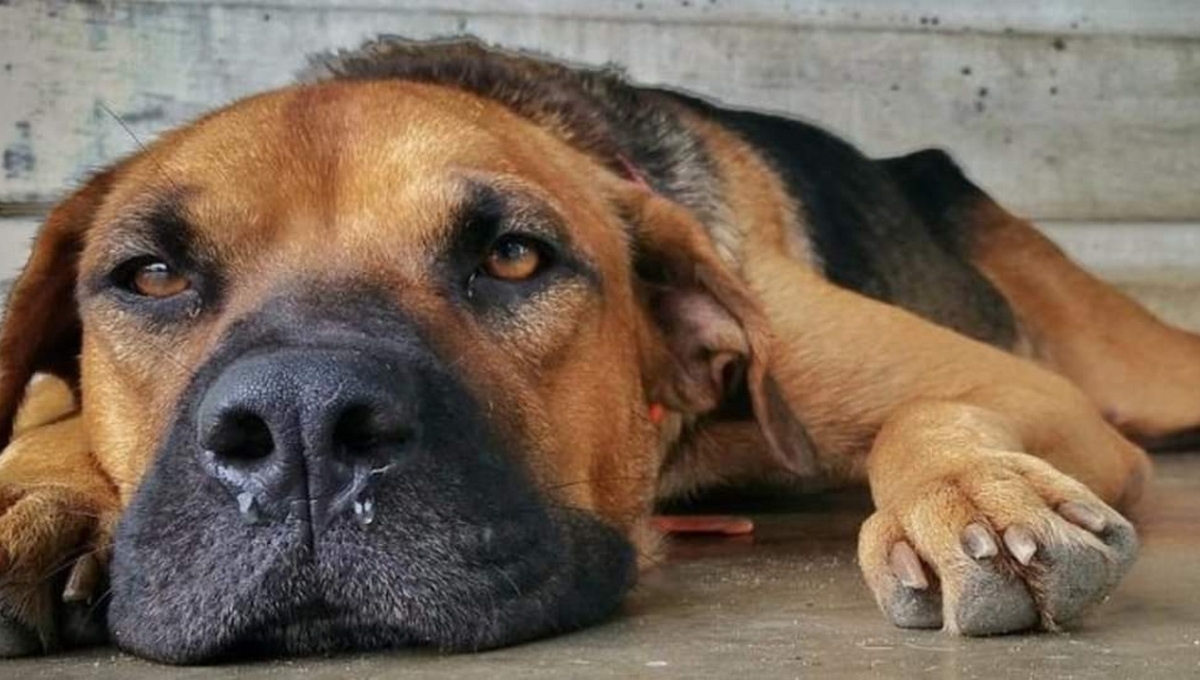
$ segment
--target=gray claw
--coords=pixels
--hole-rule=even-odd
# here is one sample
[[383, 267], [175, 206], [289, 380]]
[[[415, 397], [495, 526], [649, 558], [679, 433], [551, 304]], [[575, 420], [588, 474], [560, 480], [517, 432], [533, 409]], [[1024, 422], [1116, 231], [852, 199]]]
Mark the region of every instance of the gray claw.
[[1106, 528], [1107, 522], [1102, 514], [1083, 503], [1072, 501], [1068, 501], [1059, 505], [1057, 509], [1058, 514], [1073, 523], [1093, 533], [1099, 534]]
[[65, 585], [62, 597], [63, 603], [88, 603], [92, 601], [98, 584], [101, 580], [102, 570], [98, 561], [92, 553], [87, 553], [76, 560]]
[[1038, 549], [1037, 543], [1032, 531], [1021, 525], [1013, 525], [1004, 531], [1003, 540], [1011, 555], [1022, 565], [1028, 566]]
[[962, 533], [962, 543], [964, 551], [975, 560], [979, 560], [996, 556], [1000, 550], [990, 530], [979, 523], [971, 523], [966, 526]]
[[889, 556], [889, 562], [892, 572], [905, 587], [915, 590], [923, 590], [928, 588], [929, 584], [918, 556], [909, 544], [903, 540], [893, 546]]

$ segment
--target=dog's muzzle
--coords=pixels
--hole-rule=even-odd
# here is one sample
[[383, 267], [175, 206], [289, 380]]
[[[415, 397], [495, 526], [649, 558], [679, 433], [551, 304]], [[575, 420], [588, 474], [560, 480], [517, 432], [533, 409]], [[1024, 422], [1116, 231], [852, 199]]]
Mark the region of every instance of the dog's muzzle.
[[294, 292], [233, 327], [178, 400], [178, 412], [116, 533], [108, 627], [118, 645], [141, 656], [174, 662], [419, 645], [451, 650], [483, 649], [577, 628], [604, 618], [615, 609], [635, 577], [635, 554], [620, 532], [592, 514], [561, 503], [526, 470], [529, 453], [520, 432], [502, 409], [490, 413], [451, 362], [445, 360], [402, 312], [375, 296], [355, 295], [359, 307], [322, 305]]

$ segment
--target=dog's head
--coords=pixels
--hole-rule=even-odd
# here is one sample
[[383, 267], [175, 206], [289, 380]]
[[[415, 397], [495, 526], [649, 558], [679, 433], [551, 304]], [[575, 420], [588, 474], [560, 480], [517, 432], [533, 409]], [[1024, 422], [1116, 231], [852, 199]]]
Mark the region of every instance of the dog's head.
[[585, 625], [611, 613], [633, 581], [664, 438], [647, 405], [662, 402], [675, 415], [711, 410], [742, 366], [753, 402], [762, 403], [764, 323], [745, 291], [720, 262], [695, 217], [537, 118], [466, 88], [402, 79], [339, 80], [295, 87], [242, 101], [170, 134], [92, 180], [53, 211], [12, 294], [0, 347], [0, 443], [6, 440], [25, 385], [38, 371], [59, 374], [78, 385], [95, 456], [128, 503], [115, 549], [109, 625], [116, 642], [133, 652], [168, 661], [194, 661], [251, 651], [304, 651], [423, 644], [454, 650], [490, 647]]

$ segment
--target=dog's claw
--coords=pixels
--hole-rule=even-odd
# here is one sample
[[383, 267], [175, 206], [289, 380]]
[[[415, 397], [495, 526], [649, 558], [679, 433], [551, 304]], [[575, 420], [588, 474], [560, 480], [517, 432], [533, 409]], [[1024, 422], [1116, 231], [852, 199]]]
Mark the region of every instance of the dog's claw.
[[1107, 523], [1104, 517], [1097, 511], [1080, 502], [1068, 501], [1059, 505], [1057, 510], [1060, 515], [1069, 521], [1093, 533], [1099, 534], [1106, 528]]
[[981, 524], [976, 522], [966, 526], [962, 533], [962, 542], [964, 550], [969, 556], [976, 560], [984, 559], [996, 556], [1000, 550], [990, 531]]
[[1014, 525], [1004, 531], [1003, 540], [1011, 555], [1021, 564], [1025, 566], [1029, 565], [1038, 548], [1034, 535], [1028, 528], [1020, 525]]
[[893, 546], [890, 555], [890, 562], [893, 573], [905, 587], [915, 590], [923, 590], [929, 587], [929, 583], [925, 575], [918, 556], [909, 544], [903, 540]]
[[102, 570], [99, 562], [91, 552], [79, 558], [73, 566], [63, 591], [62, 597], [63, 603], [87, 603], [92, 601], [101, 578]]

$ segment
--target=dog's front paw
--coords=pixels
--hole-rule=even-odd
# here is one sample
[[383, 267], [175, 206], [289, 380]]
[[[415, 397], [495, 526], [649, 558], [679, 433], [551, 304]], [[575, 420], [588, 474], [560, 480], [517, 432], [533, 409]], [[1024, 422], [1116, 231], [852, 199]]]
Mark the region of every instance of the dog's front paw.
[[866, 521], [860, 534], [859, 559], [866, 579], [884, 613], [899, 627], [944, 628], [967, 635], [989, 635], [1039, 628], [1053, 630], [1078, 618], [1087, 607], [1104, 599], [1128, 570], [1137, 555], [1137, 537], [1132, 525], [1080, 483], [1027, 454], [988, 451], [972, 457], [965, 468], [938, 472], [894, 498]]
[[[38, 423], [28, 423], [0, 454], [0, 657], [20, 656], [93, 642], [104, 638], [103, 607], [97, 606], [104, 584], [104, 569], [120, 507], [114, 484], [98, 467], [90, 449], [81, 417], [68, 415]], [[35, 391], [30, 400], [36, 402], [40, 393]]]
[[38, 487], [0, 483], [0, 657], [24, 656], [97, 641], [104, 636], [101, 608], [97, 606], [103, 584], [111, 527], [115, 519], [92, 499], [60, 486], [49, 484]]

